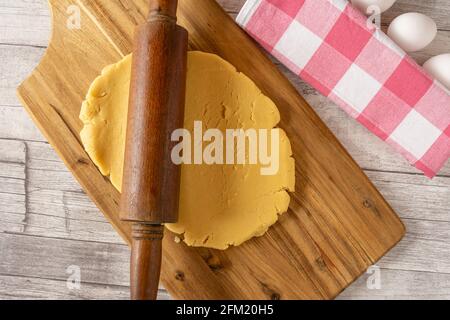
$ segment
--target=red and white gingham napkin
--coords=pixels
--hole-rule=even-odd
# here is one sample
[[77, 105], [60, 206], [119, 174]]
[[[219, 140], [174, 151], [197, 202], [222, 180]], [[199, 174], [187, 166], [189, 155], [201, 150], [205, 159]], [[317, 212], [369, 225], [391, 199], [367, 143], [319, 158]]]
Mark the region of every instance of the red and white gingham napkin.
[[424, 172], [430, 178], [436, 175], [450, 156], [450, 92], [434, 80], [388, 37], [381, 30], [368, 26], [366, 17], [354, 8], [345, 0], [248, 0], [242, 9], [237, 19], [238, 23], [265, 48], [282, 62], [291, 70], [341, 107], [379, 137], [391, 145], [402, 154], [416, 167]]

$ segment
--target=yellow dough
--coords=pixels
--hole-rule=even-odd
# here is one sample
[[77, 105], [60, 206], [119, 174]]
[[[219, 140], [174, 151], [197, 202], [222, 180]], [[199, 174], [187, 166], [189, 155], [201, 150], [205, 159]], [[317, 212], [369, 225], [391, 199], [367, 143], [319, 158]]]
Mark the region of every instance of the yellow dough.
[[[276, 175], [261, 175], [262, 164], [247, 164], [231, 165], [183, 164], [182, 168], [179, 223], [165, 225], [168, 229], [182, 236], [184, 242], [189, 245], [225, 249], [232, 245], [236, 246], [256, 236], [261, 236], [278, 220], [278, 216], [287, 211], [290, 200], [288, 191], [294, 191], [295, 177], [295, 167], [290, 143], [285, 133], [280, 129], [280, 145], [279, 170]], [[280, 120], [279, 111], [272, 101], [264, 95], [248, 77], [238, 71], [230, 64], [216, 55], [198, 52], [189, 52], [188, 63], [185, 128], [193, 133], [194, 121], [203, 121], [203, 130], [217, 128], [225, 132], [225, 129], [270, 129], [276, 127]], [[131, 56], [127, 56], [119, 62], [104, 69], [101, 75], [93, 83], [82, 106], [80, 117], [84, 124], [81, 137], [86, 150], [103, 175], [110, 176], [111, 182], [119, 191], [121, 187], [131, 63]]]

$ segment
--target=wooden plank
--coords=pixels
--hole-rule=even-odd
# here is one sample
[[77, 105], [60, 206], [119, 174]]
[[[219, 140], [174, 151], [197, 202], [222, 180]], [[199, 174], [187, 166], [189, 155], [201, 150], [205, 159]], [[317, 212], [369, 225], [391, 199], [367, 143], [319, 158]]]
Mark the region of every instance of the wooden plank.
[[0, 140], [0, 231], [4, 231], [19, 232], [23, 231], [23, 227], [26, 216], [26, 191], [25, 184], [26, 174], [25, 170], [26, 154], [26, 149], [23, 142], [15, 141], [4, 141]]
[[2, 0], [0, 4], [0, 15], [2, 18], [0, 21], [0, 28], [2, 31], [0, 34], [0, 44], [25, 44], [31, 46], [46, 46], [50, 37], [50, 13], [48, 9], [47, 1], [43, 0]]
[[18, 107], [4, 106], [0, 105], [0, 138], [3, 139], [26, 140], [45, 141], [45, 139], [33, 123], [29, 116], [26, 112], [24, 108]]
[[29, 176], [33, 184], [31, 184], [31, 192], [35, 186], [38, 190], [44, 185], [47, 190], [52, 190], [65, 192], [67, 193], [72, 192], [81, 194], [82, 190], [77, 182], [73, 179], [67, 178], [71, 175], [69, 171], [51, 170], [46, 170], [44, 175], [40, 170], [29, 169]]
[[[370, 275], [366, 274], [359, 279], [349, 288], [340, 295], [339, 300], [358, 299], [431, 299], [441, 299], [446, 300], [450, 299], [450, 277], [446, 274], [383, 269], [382, 267], [380, 271], [381, 279], [381, 289], [367, 289], [367, 282]], [[115, 286], [100, 284], [81, 283], [80, 290], [68, 290], [65, 281], [27, 277], [13, 276], [4, 276], [0, 275], [0, 299], [43, 299], [72, 300], [87, 299], [91, 300], [102, 299], [110, 300], [123, 299], [128, 299], [129, 293], [128, 287]], [[170, 296], [162, 288], [157, 299], [164, 300], [169, 300]]]
[[405, 219], [405, 223], [410, 231], [404, 239], [387, 255], [383, 259], [380, 265], [386, 268], [395, 269], [432, 272], [441, 273], [450, 273], [450, 247], [449, 243], [450, 237], [450, 222], [409, 220]]
[[70, 173], [48, 144], [37, 142], [26, 142], [0, 139], [0, 231], [21, 232], [50, 237], [59, 237], [117, 243], [124, 243], [104, 218], [96, 207], [82, 191]]
[[[23, 46], [0, 44], [0, 96], [2, 99], [0, 104], [6, 106], [20, 106], [20, 104], [15, 93], [17, 87], [23, 79], [27, 77], [38, 64], [44, 53], [45, 49]], [[1, 20], [3, 23], [3, 15]]]
[[5, 232], [0, 234], [0, 248], [3, 256], [0, 262], [0, 274], [7, 275], [54, 279], [65, 281], [67, 277], [66, 269], [72, 265], [78, 266], [81, 271], [82, 281], [90, 283], [98, 283], [119, 286], [129, 286], [129, 250], [126, 245], [110, 244], [95, 242], [56, 239], [27, 235], [14, 234]]
[[[99, 299], [114, 300], [121, 300], [128, 299], [129, 295], [129, 287], [111, 286], [99, 284], [81, 283], [80, 289], [68, 289], [66, 281], [39, 278], [16, 276], [10, 276], [0, 275], [0, 299], [3, 300], [95, 300]], [[163, 293], [159, 297], [159, 299], [168, 299], [167, 295]]]
[[[26, 149], [25, 143], [20, 141], [6, 140], [0, 140], [0, 176], [6, 178], [16, 179], [21, 180], [25, 180], [26, 176], [25, 175]], [[2, 188], [3, 191], [3, 185], [0, 185]]]
[[450, 222], [450, 178], [446, 178], [438, 177], [431, 180], [419, 175], [394, 174], [378, 172], [367, 172], [369, 177], [388, 201], [403, 218], [432, 221], [437, 220]]
[[[406, 299], [427, 300], [446, 300], [450, 299], [450, 274], [446, 274], [425, 272], [418, 272], [399, 270], [393, 270], [380, 268], [380, 289], [374, 288], [370, 282], [373, 275], [373, 271], [369, 274], [364, 275], [359, 279], [349, 288], [342, 293], [339, 298], [341, 300], [355, 299], [362, 300], [378, 300], [393, 299], [402, 300]], [[368, 287], [368, 280], [370, 285]]]

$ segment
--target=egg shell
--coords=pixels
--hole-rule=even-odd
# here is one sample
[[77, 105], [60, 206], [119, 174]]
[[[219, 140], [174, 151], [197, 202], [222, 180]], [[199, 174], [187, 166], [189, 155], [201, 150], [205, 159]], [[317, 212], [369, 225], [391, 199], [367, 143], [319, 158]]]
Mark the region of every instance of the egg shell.
[[442, 54], [434, 57], [428, 60], [423, 66], [426, 71], [430, 73], [434, 78], [440, 82], [450, 91], [450, 53], [446, 54]]
[[388, 36], [398, 44], [401, 48], [407, 52], [415, 52], [423, 49], [429, 45], [437, 35], [437, 25], [432, 19], [425, 15], [419, 13], [411, 12], [399, 16], [393, 20], [388, 30]]
[[378, 6], [380, 9], [380, 13], [384, 12], [391, 8], [392, 6], [396, 1], [397, 0], [351, 0], [352, 4], [363, 13], [367, 15], [374, 13], [367, 10], [372, 6]]

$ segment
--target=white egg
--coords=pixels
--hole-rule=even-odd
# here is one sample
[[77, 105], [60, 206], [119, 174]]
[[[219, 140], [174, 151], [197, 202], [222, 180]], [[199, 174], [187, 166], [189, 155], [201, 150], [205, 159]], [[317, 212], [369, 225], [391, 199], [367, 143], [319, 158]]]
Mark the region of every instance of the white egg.
[[399, 16], [393, 20], [388, 30], [388, 36], [398, 44], [401, 48], [407, 52], [415, 52], [423, 49], [431, 43], [436, 36], [437, 32], [437, 25], [432, 19], [425, 15], [419, 13], [411, 12]]
[[434, 57], [425, 62], [424, 66], [425, 70], [429, 72], [432, 76], [450, 90], [450, 53], [446, 54], [442, 54]]
[[372, 6], [376, 6], [380, 9], [380, 13], [387, 11], [388, 9], [392, 7], [396, 0], [352, 0], [351, 3], [363, 13], [366, 14], [371, 14], [375, 13], [369, 8]]

